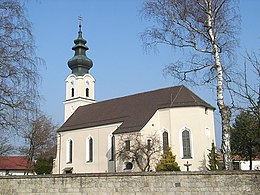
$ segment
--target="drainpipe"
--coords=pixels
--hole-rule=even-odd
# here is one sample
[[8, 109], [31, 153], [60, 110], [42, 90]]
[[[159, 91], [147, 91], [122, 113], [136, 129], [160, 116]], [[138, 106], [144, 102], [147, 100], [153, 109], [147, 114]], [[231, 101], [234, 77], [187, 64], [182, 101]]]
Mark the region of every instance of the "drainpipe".
[[114, 153], [113, 151], [114, 155], [113, 153], [114, 167], [114, 172], [117, 172], [116, 167], [117, 160], [116, 159], [116, 138], [114, 134], [111, 135], [114, 137], [113, 142], [114, 142], [113, 145], [114, 149], [113, 147]]
[[58, 131], [57, 133], [59, 138], [59, 143], [57, 147], [58, 147], [58, 157], [59, 155], [58, 159], [59, 157], [58, 168], [58, 174], [60, 174], [60, 164], [61, 158], [60, 160], [61, 156], [61, 135]]

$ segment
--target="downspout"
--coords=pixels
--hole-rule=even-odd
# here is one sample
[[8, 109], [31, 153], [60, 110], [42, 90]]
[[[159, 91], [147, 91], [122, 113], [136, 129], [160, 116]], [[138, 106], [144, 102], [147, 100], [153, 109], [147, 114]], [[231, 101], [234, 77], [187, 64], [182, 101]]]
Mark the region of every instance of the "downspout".
[[112, 143], [113, 147], [113, 151], [114, 151], [112, 155], [114, 155], [112, 157], [114, 161], [114, 172], [118, 172], [116, 170], [116, 147], [115, 142], [116, 144], [115, 138], [115, 136], [112, 132], [112, 137], [114, 137], [112, 140], [114, 143]]
[[60, 174], [60, 164], [61, 158], [60, 160], [61, 156], [61, 136], [60, 132], [57, 132], [59, 138], [58, 151], [58, 156], [59, 160], [58, 165], [58, 174]]

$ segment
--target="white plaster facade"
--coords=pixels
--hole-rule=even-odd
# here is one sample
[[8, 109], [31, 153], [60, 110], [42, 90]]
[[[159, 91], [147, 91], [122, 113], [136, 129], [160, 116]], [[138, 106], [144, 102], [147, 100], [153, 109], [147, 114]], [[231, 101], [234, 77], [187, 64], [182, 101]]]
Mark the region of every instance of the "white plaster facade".
[[95, 102], [95, 96], [94, 91], [95, 85], [95, 81], [94, 77], [90, 74], [86, 74], [83, 76], [75, 76], [74, 74], [70, 74], [66, 79], [65, 84], [66, 82], [66, 99], [64, 103], [65, 107], [64, 121], [66, 121], [76, 109], [80, 106], [89, 104]]
[[[145, 126], [140, 132], [144, 140], [148, 138], [156, 133], [162, 143], [163, 140], [162, 135], [165, 130], [168, 133], [169, 145], [172, 149], [173, 155], [176, 155], [176, 160], [182, 171], [188, 170], [183, 164], [187, 164], [187, 160], [191, 165], [189, 168], [190, 171], [206, 170], [206, 166], [208, 163], [208, 159], [207, 154], [209, 153], [208, 149], [210, 149], [212, 141], [215, 143], [214, 112], [212, 109], [206, 110], [202, 107], [182, 107], [178, 108], [170, 108], [158, 110]], [[183, 152], [182, 133], [186, 128], [190, 133], [191, 154], [192, 158], [183, 158]], [[117, 171], [123, 171], [124, 167], [122, 162], [117, 162]], [[137, 170], [139, 168], [133, 167], [133, 169]], [[155, 166], [150, 169], [155, 170]], [[154, 165], [158, 162], [154, 162], [153, 165]]]
[[[172, 149], [173, 154], [176, 155], [176, 160], [182, 171], [186, 171], [186, 167], [184, 165], [188, 161], [191, 165], [188, 169], [192, 171], [205, 170], [208, 163], [208, 159], [207, 155], [211, 146], [212, 141], [215, 141], [214, 120], [213, 109], [206, 109], [200, 106], [195, 106], [193, 107], [185, 107], [169, 108], [158, 110], [156, 112], [140, 132], [143, 136], [144, 139], [155, 133], [159, 136], [162, 142], [162, 132], [168, 131], [169, 145]], [[62, 132], [59, 133], [58, 138], [58, 147], [57, 158], [55, 162], [54, 173], [64, 173], [64, 170], [72, 168], [72, 173], [114, 172], [119, 172], [124, 171], [124, 162], [116, 162], [116, 159], [111, 159], [111, 139], [112, 133], [122, 124], [120, 123], [107, 125]], [[190, 132], [191, 158], [183, 158], [182, 132], [186, 129]], [[93, 137], [93, 161], [88, 163], [88, 138]], [[72, 140], [73, 144], [72, 148], [72, 162], [68, 163], [66, 159], [68, 158], [68, 140]], [[118, 138], [121, 134], [115, 134], [115, 151], [117, 150]], [[139, 171], [134, 163], [133, 170]], [[151, 170], [155, 170], [154, 166]]]
[[[58, 133], [58, 139], [57, 148], [58, 146], [57, 155], [55, 161], [53, 173], [60, 174], [65, 172], [63, 171], [72, 168], [72, 173], [85, 173], [108, 172], [115, 172], [114, 162], [112, 161], [111, 152], [111, 147], [112, 145], [111, 140], [112, 134], [122, 123], [114, 124], [96, 127], [91, 128], [87, 128], [71, 131], [62, 132]], [[90, 137], [93, 139], [93, 159], [91, 162], [88, 160], [89, 152], [88, 145], [88, 141]], [[72, 162], [68, 162], [69, 151], [68, 146], [68, 141], [72, 139]]]

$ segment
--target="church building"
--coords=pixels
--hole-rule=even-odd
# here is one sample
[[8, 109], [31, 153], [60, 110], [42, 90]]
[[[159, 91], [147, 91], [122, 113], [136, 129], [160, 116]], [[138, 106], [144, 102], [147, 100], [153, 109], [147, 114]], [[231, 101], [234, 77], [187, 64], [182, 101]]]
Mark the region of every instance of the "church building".
[[176, 161], [180, 167], [181, 171], [194, 171], [205, 170], [208, 163], [208, 151], [211, 147], [211, 143], [215, 141], [214, 116], [214, 107], [203, 100], [189, 89], [183, 85], [164, 88], [99, 102], [95, 102], [95, 79], [89, 72], [93, 65], [92, 60], [87, 57], [86, 52], [88, 48], [86, 45], [87, 41], [83, 38], [82, 34], [81, 25], [79, 25], [79, 32], [73, 48], [75, 55], [68, 61], [68, 65], [72, 72], [66, 79], [65, 122], [59, 129], [57, 133], [57, 155], [54, 163], [53, 174], [78, 173], [115, 172], [132, 171], [141, 171], [134, 159], [122, 160], [118, 159], [117, 155], [122, 148], [120, 144], [123, 142], [125, 149], [129, 150], [137, 145], [133, 137], [138, 135], [148, 146], [151, 144], [152, 136], [156, 136], [159, 141], [159, 155], [152, 160], [150, 170], [155, 172], [155, 166], [166, 147], [170, 147], [174, 156], [176, 154]]

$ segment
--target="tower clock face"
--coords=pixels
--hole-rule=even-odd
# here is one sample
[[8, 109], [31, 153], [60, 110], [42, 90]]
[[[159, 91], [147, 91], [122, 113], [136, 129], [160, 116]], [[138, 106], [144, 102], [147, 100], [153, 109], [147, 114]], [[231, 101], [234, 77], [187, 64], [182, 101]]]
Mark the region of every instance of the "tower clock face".
[[70, 82], [72, 86], [74, 85], [74, 81], [73, 80]]
[[89, 81], [87, 79], [86, 84], [88, 87], [89, 85]]

